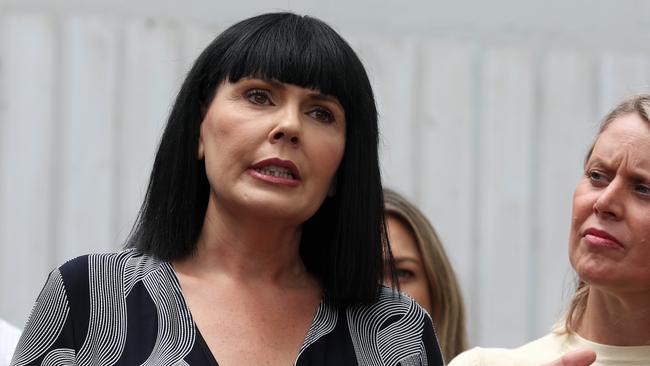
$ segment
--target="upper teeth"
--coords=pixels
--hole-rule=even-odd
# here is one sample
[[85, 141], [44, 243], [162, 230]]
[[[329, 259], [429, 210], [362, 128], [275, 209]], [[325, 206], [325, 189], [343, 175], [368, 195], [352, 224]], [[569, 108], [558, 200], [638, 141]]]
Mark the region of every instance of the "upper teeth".
[[255, 168], [255, 170], [265, 175], [268, 175], [276, 177], [280, 177], [290, 179], [294, 179], [294, 177], [290, 170], [286, 168], [277, 166], [270, 165], [272, 166], [267, 166], [259, 168]]

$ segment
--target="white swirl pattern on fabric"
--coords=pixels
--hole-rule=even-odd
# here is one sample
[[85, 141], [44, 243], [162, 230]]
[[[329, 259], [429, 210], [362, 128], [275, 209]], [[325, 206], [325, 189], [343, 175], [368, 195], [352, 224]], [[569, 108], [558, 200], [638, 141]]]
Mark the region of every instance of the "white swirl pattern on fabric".
[[191, 315], [183, 297], [179, 284], [173, 280], [175, 276], [171, 265], [167, 263], [161, 263], [159, 271], [153, 272], [142, 280], [157, 309], [159, 326], [156, 341], [152, 352], [142, 366], [172, 365], [181, 361], [190, 352], [195, 340], [195, 329]]
[[338, 313], [337, 309], [326, 301], [322, 300], [318, 308], [312, 324], [308, 332], [304, 342], [296, 358], [295, 364], [297, 363], [300, 357], [305, 350], [323, 336], [331, 332], [336, 326], [338, 317]]
[[[51, 273], [37, 301], [11, 365], [35, 365], [41, 357], [40, 365], [49, 366], [71, 365], [104, 366], [117, 364], [122, 359], [121, 364], [148, 366], [172, 365], [177, 366], [189, 366], [185, 358], [211, 363], [196, 343], [199, 336], [172, 265], [131, 249], [119, 253], [88, 255], [69, 262]], [[428, 315], [409, 298], [383, 287], [377, 301], [371, 304], [346, 308], [333, 306], [324, 295], [316, 311], [313, 321], [295, 360], [295, 364], [311, 362], [316, 357], [325, 357], [331, 362], [342, 362], [340, 358], [329, 358], [321, 352], [338, 352], [364, 366], [428, 366], [424, 326], [432, 326]], [[155, 339], [146, 339], [147, 349], [142, 349], [139, 338], [127, 340], [128, 327], [138, 327], [140, 310], [146, 311], [148, 324], [155, 320], [155, 327], [147, 337], [155, 335]], [[126, 302], [130, 293], [137, 303]], [[87, 312], [73, 307], [88, 305]], [[136, 317], [128, 321], [127, 312]], [[74, 329], [87, 324], [87, 329]], [[325, 337], [335, 332], [336, 337]]]
[[49, 352], [44, 359], [41, 366], [62, 366], [77, 365], [76, 361], [75, 352], [74, 350], [65, 348], [56, 349]]
[[161, 263], [153, 257], [149, 256], [135, 256], [137, 257], [130, 256], [124, 268], [124, 297], [128, 297], [128, 296], [135, 285], [151, 273], [159, 269]]
[[422, 342], [423, 322], [426, 313], [412, 301], [403, 295], [398, 297], [391, 291], [384, 288], [381, 293], [377, 302], [369, 306], [363, 307], [354, 307], [348, 310], [346, 316], [357, 359], [360, 365], [377, 366], [390, 366], [397, 365], [402, 361], [414, 362], [419, 359], [416, 365], [427, 366], [427, 360], [418, 357], [424, 347]]
[[88, 331], [84, 342], [79, 351], [77, 358], [79, 364], [88, 365], [106, 366], [115, 364], [120, 357], [126, 341], [127, 330], [126, 299], [123, 292], [124, 280], [124, 269], [131, 253], [123, 252], [116, 255], [88, 255], [89, 275], [90, 311]]
[[[69, 307], [67, 298], [65, 293], [64, 284], [59, 270], [55, 270], [50, 275], [44, 287], [39, 296], [30, 316], [30, 319], [22, 337], [17, 346], [16, 358], [12, 361], [11, 365], [19, 366], [26, 365], [38, 358], [46, 350], [52, 346], [63, 328], [69, 313]], [[25, 342], [24, 339], [29, 339], [29, 342]]]

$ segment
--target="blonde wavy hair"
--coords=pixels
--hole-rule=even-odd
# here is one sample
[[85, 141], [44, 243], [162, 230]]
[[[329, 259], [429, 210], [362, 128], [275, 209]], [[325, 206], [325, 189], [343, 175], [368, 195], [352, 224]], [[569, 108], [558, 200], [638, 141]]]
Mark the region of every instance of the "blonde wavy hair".
[[442, 351], [446, 360], [450, 360], [467, 348], [467, 340], [464, 305], [460, 288], [455, 274], [441, 242], [433, 227], [419, 209], [395, 191], [384, 188], [384, 199], [386, 216], [398, 219], [408, 227], [415, 239], [429, 286], [430, 300], [432, 307], [433, 314], [431, 314], [435, 326]]
[[[584, 162], [585, 166], [591, 156], [596, 142], [598, 138], [614, 120], [620, 117], [632, 114], [636, 114], [647, 123], [650, 124], [650, 94], [639, 94], [626, 99], [609, 112], [601, 122], [598, 132], [587, 153]], [[565, 332], [574, 333], [579, 327], [585, 311], [589, 294], [590, 285], [581, 279], [578, 279], [576, 289], [570, 303], [564, 320]]]

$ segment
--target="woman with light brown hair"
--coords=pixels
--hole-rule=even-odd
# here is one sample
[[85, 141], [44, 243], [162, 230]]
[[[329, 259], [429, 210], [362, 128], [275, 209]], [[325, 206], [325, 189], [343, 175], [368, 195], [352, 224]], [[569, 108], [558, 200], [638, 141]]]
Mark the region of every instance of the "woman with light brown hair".
[[409, 295], [431, 315], [445, 360], [449, 360], [467, 348], [467, 341], [464, 306], [458, 281], [440, 240], [431, 224], [419, 209], [398, 193], [389, 189], [384, 189], [384, 196], [387, 227], [391, 250], [393, 254], [400, 290]]
[[650, 94], [636, 96], [622, 102], [606, 116], [585, 159], [584, 172], [574, 191], [571, 228], [568, 249], [570, 262], [578, 277], [577, 288], [564, 319], [550, 334], [516, 349], [474, 349], [460, 355], [450, 365], [456, 366], [467, 365], [537, 365], [557, 358], [570, 351], [587, 348], [592, 354], [583, 353], [583, 361], [571, 363], [559, 359], [552, 365], [590, 365], [594, 366], [625, 365], [647, 366], [650, 362]]

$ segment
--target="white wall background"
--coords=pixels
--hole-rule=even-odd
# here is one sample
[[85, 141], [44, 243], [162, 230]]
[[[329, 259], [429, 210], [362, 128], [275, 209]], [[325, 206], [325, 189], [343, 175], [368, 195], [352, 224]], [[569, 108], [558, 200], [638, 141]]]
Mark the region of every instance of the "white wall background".
[[383, 133], [382, 160], [385, 183], [406, 194], [424, 210], [442, 237], [463, 286], [472, 343], [487, 346], [514, 346], [544, 334], [558, 317], [571, 294], [572, 277], [566, 256], [571, 194], [581, 171], [581, 161], [601, 116], [624, 96], [650, 90], [650, 2], [626, 0], [468, 1], [250, 1], [237, 3], [221, 1], [72, 1], [3, 0], [0, 4], [0, 317], [22, 326], [49, 271], [67, 259], [88, 252], [117, 250], [131, 225], [143, 194], [156, 143], [173, 98], [190, 62], [218, 32], [242, 18], [267, 11], [288, 10], [315, 15], [337, 28], [361, 55], [375, 87]]

